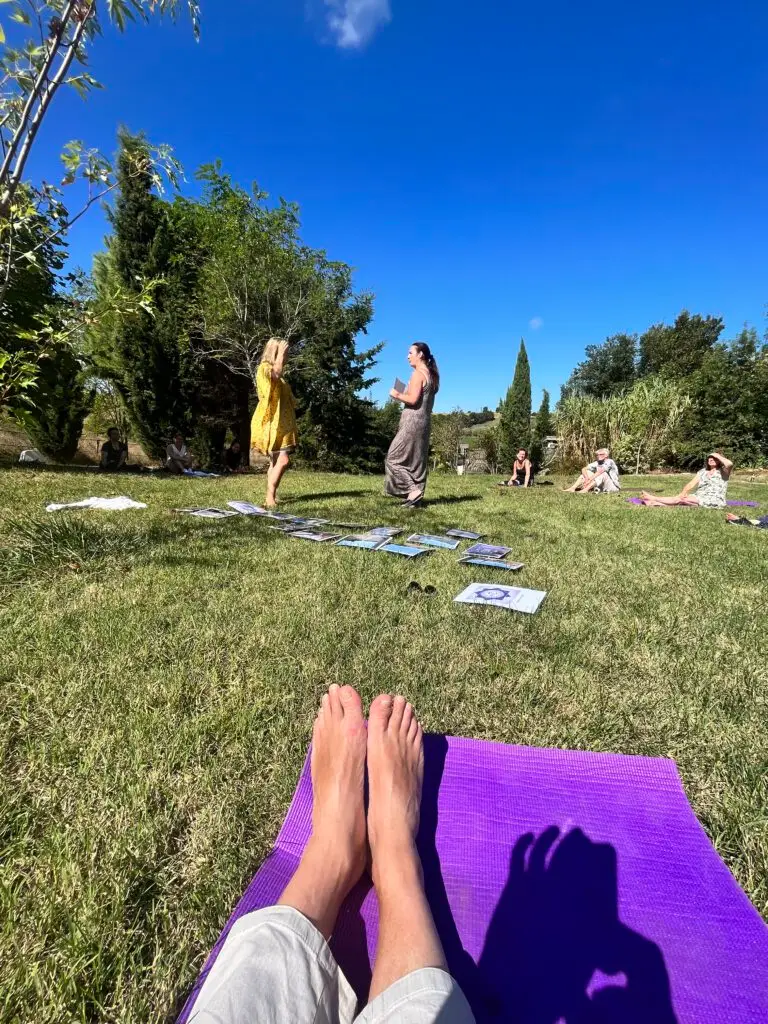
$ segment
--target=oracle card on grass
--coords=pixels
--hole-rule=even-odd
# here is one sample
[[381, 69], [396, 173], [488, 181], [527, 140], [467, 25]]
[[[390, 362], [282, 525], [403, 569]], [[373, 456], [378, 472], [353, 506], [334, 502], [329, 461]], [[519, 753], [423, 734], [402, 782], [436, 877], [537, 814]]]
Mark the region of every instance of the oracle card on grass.
[[376, 550], [385, 552], [410, 558], [413, 558], [432, 553], [429, 548], [405, 544], [393, 543], [389, 542], [378, 546]]
[[378, 526], [370, 529], [366, 531], [369, 536], [383, 538], [390, 538], [398, 535], [404, 532], [403, 528], [384, 526]]
[[476, 543], [464, 551], [464, 556], [479, 557], [490, 559], [501, 559], [511, 552], [512, 548], [481, 543]]
[[237, 512], [243, 515], [252, 515], [266, 517], [271, 517], [270, 511], [264, 508], [247, 501], [228, 501], [227, 504]]
[[213, 507], [209, 508], [203, 508], [193, 507], [195, 508], [173, 509], [173, 512], [187, 514], [201, 518], [220, 519], [236, 516], [238, 512]]
[[337, 542], [337, 546], [356, 548], [366, 550], [375, 550], [385, 543], [385, 539], [378, 537], [372, 537], [366, 534], [356, 534], [343, 537]]
[[336, 541], [340, 539], [341, 535], [336, 533], [306, 530], [304, 528], [287, 532], [287, 537], [310, 541], [318, 543], [332, 541]]
[[453, 599], [455, 602], [462, 603], [489, 605], [510, 610], [531, 614], [536, 613], [547, 592], [495, 584], [473, 583]]
[[524, 563], [510, 562], [500, 559], [495, 559], [476, 557], [463, 557], [458, 560], [460, 565], [468, 565], [513, 571], [518, 571], [524, 567]]
[[459, 540], [437, 535], [421, 534], [416, 533], [411, 535], [406, 539], [408, 543], [412, 543], [418, 545], [454, 550], [459, 547]]

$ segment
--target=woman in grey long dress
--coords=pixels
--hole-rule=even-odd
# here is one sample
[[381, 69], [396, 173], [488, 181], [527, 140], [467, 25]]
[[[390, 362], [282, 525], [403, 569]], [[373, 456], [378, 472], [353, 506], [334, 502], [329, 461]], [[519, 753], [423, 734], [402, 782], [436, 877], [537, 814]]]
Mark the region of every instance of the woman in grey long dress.
[[386, 491], [390, 496], [405, 498], [404, 505], [417, 506], [423, 498], [427, 479], [432, 410], [435, 396], [439, 388], [439, 371], [434, 357], [425, 343], [418, 342], [411, 345], [408, 354], [408, 361], [413, 370], [410, 380], [405, 391], [390, 390], [390, 396], [404, 405], [397, 434], [391, 444], [385, 461]]

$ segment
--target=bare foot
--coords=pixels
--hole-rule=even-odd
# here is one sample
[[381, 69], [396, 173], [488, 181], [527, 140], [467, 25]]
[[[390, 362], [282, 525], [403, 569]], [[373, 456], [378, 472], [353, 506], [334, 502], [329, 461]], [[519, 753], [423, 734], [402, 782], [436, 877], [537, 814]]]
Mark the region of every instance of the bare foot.
[[363, 873], [366, 859], [366, 827], [363, 795], [366, 752], [366, 731], [360, 698], [353, 687], [333, 684], [323, 697], [313, 731], [311, 764], [313, 787], [313, 824], [312, 841], [330, 861], [350, 875], [350, 889]]
[[313, 826], [311, 835], [296, 872], [281, 896], [278, 904], [294, 907], [314, 923], [327, 939], [331, 936], [341, 903], [364, 871], [367, 852], [363, 789], [366, 752], [366, 731], [359, 694], [351, 687], [333, 684], [323, 698], [314, 727], [311, 763], [313, 790]]
[[414, 841], [418, 830], [424, 769], [423, 732], [410, 704], [401, 696], [380, 695], [374, 700], [370, 711], [368, 729], [368, 763], [369, 785], [368, 836], [372, 854], [374, 883], [378, 886], [389, 869], [405, 861], [418, 861]]

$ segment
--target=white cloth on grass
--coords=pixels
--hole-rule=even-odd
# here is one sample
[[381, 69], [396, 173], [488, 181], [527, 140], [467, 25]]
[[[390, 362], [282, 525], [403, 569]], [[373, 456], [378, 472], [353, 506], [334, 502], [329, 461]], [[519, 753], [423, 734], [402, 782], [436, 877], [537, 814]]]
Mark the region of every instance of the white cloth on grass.
[[420, 969], [400, 979], [369, 1003], [356, 1017], [357, 1001], [354, 991], [340, 970], [325, 939], [309, 920], [293, 908], [278, 905], [246, 914], [235, 922], [197, 997], [188, 1019], [191, 1024], [338, 1024], [437, 1024], [474, 1024], [474, 1017], [460, 988], [447, 972], [434, 968]]
[[138, 508], [142, 509], [147, 507], [146, 503], [137, 502], [126, 496], [120, 496], [112, 498], [93, 497], [77, 502], [60, 504], [54, 503], [46, 506], [46, 511], [51, 512], [66, 509], [93, 508], [115, 511]]
[[19, 458], [19, 463], [32, 463], [47, 464], [47, 459], [36, 449], [26, 449], [21, 452]]

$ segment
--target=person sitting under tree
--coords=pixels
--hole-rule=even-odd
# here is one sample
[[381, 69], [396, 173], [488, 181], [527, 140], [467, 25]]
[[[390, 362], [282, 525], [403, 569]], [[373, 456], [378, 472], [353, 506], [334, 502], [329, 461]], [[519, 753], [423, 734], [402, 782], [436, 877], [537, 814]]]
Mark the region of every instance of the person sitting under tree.
[[[713, 508], [725, 508], [728, 483], [733, 467], [733, 462], [718, 453], [712, 453], [707, 456], [705, 465], [685, 486], [677, 496], [666, 498], [658, 497], [646, 491], [641, 492], [641, 502], [647, 506], [697, 506]], [[695, 490], [695, 494], [690, 493]]]
[[226, 473], [239, 473], [244, 472], [242, 447], [239, 440], [234, 439], [228, 447], [224, 449], [222, 456], [222, 467]]
[[532, 465], [527, 450], [521, 448], [518, 452], [512, 470], [512, 475], [507, 482], [507, 486], [526, 487], [532, 486]]
[[[474, 1017], [462, 990], [451, 976], [425, 893], [421, 861], [416, 847], [424, 769], [423, 733], [413, 709], [402, 696], [380, 695], [372, 702], [367, 729], [359, 696], [353, 687], [333, 684], [323, 697], [313, 730], [311, 761], [313, 798], [312, 833], [295, 873], [276, 905], [248, 913], [235, 922], [195, 1001], [190, 1018], [196, 1024], [253, 1024], [270, 1021], [303, 1024], [368, 1024], [474, 1024]], [[379, 907], [378, 945], [367, 1006], [355, 1017], [357, 999], [328, 946], [342, 902], [365, 871], [368, 855]], [[368, 780], [367, 820], [364, 796], [366, 765]]]
[[128, 456], [128, 448], [127, 443], [121, 441], [118, 428], [112, 427], [107, 430], [107, 439], [102, 446], [99, 468], [106, 471], [115, 472], [125, 468]]
[[166, 455], [165, 468], [169, 471], [176, 474], [181, 474], [187, 469], [191, 469], [193, 465], [193, 458], [187, 446], [181, 433], [176, 432], [171, 443], [166, 446]]
[[579, 491], [583, 493], [608, 493], [617, 492], [621, 489], [618, 466], [610, 457], [610, 450], [604, 447], [596, 450], [596, 460], [583, 468], [579, 477], [571, 487], [564, 489], [568, 492], [573, 493]]

